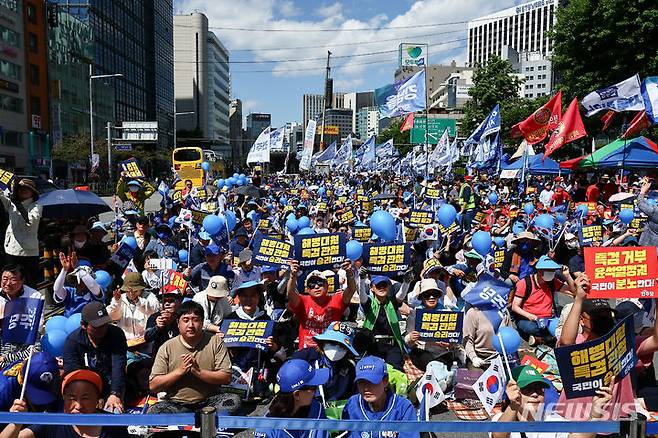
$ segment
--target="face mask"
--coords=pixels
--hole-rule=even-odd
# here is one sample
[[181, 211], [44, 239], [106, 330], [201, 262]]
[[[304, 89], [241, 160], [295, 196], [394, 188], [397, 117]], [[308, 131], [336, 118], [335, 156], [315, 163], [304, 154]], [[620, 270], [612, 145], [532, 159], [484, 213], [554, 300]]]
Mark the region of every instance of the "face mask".
[[335, 344], [325, 344], [323, 348], [324, 353], [328, 360], [335, 362], [341, 360], [347, 354], [347, 350], [343, 347], [339, 345]]
[[571, 240], [566, 242], [566, 245], [568, 249], [578, 249], [579, 245], [579, 242], [576, 240]]
[[76, 249], [80, 249], [83, 248], [86, 243], [86, 240], [82, 241], [80, 241], [74, 240], [74, 245]]
[[529, 253], [532, 248], [532, 244], [529, 242], [521, 242], [519, 245], [519, 250], [523, 253]]
[[129, 191], [134, 193], [139, 191], [139, 187], [135, 186], [130, 186], [129, 189]]
[[542, 273], [542, 277], [544, 281], [548, 282], [552, 281], [555, 277], [556, 274], [555, 271], [545, 271], [543, 272]]

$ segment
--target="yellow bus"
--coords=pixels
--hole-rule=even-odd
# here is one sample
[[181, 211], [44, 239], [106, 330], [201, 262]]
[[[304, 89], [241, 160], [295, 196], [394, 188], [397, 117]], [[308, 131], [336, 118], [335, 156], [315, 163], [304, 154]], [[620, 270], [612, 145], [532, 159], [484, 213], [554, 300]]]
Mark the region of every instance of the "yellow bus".
[[182, 190], [185, 180], [191, 180], [194, 187], [202, 187], [203, 185], [204, 172], [201, 165], [204, 159], [204, 157], [202, 149], [198, 147], [180, 147], [175, 149], [172, 154], [172, 162], [174, 171], [175, 171], [180, 179], [176, 184], [175, 189], [178, 190]]

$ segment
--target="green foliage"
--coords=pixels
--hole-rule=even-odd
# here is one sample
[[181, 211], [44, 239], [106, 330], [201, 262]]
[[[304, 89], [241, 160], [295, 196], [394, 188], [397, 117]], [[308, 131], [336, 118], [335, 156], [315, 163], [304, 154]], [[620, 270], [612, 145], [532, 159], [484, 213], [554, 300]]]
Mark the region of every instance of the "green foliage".
[[575, 96], [581, 98], [593, 90], [613, 84], [638, 73], [642, 77], [658, 74], [658, 3], [654, 0], [570, 0], [566, 5], [556, 9], [557, 21], [550, 35], [554, 42], [552, 60], [557, 76], [558, 86], [570, 100]]
[[404, 120], [404, 116], [394, 120], [383, 130], [379, 134], [376, 139], [377, 144], [381, 144], [390, 139], [393, 138], [394, 145], [399, 151], [402, 156], [408, 153], [412, 149], [413, 145], [410, 144], [410, 131], [400, 132], [400, 128]]

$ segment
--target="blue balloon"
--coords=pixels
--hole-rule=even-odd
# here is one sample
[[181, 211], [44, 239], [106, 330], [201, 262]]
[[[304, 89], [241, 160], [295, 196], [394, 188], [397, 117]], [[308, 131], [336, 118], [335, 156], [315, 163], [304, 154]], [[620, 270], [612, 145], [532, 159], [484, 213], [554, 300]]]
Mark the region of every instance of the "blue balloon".
[[517, 235], [525, 230], [526, 232], [526, 226], [523, 222], [517, 221], [513, 223], [512, 230], [515, 235]]
[[588, 206], [588, 205], [584, 203], [585, 204], [581, 204], [576, 208], [576, 212], [583, 216], [587, 215], [589, 211]]
[[321, 188], [318, 188], [317, 193], [319, 197], [323, 197], [325, 195], [326, 191], [327, 190], [323, 187], [319, 187]]
[[297, 235], [307, 235], [316, 234], [314, 230], [308, 227], [302, 227], [297, 233]]
[[224, 213], [225, 216], [227, 221], [228, 229], [229, 232], [233, 231], [237, 223], [237, 218], [235, 213], [231, 210], [226, 210]]
[[286, 227], [290, 232], [294, 234], [299, 228], [298, 222], [294, 218], [292, 219], [288, 219], [286, 222]]
[[653, 206], [657, 204], [657, 203], [656, 199], [650, 198], [645, 199], [645, 200], [648, 205]]
[[494, 192], [490, 192], [488, 195], [488, 199], [490, 203], [490, 204], [494, 205], [497, 204], [498, 200], [498, 195]]
[[553, 318], [549, 320], [548, 327], [547, 327], [550, 334], [555, 337], [557, 335], [555, 334], [559, 323], [559, 318]]
[[240, 175], [239, 175], [237, 172], [233, 174], [232, 177], [237, 179]]
[[529, 216], [530, 215], [535, 211], [535, 207], [534, 204], [530, 203], [526, 203], [523, 208], [525, 213]]
[[288, 205], [288, 201], [287, 198], [283, 197], [282, 196], [279, 200], [279, 201], [282, 206], [286, 206]]
[[286, 216], [286, 220], [288, 221], [292, 220], [296, 220], [296, 216], [295, 213], [290, 213]]
[[214, 215], [207, 215], [204, 219], [202, 224], [204, 229], [212, 236], [214, 236], [220, 233], [224, 225], [222, 220], [218, 216]]
[[565, 223], [567, 219], [567, 215], [565, 213], [561, 213], [561, 212], [556, 214], [556, 218], [559, 224], [561, 224], [561, 225]]
[[69, 334], [76, 330], [76, 329], [80, 327], [81, 321], [81, 313], [79, 312], [71, 315], [70, 315], [65, 324], [65, 331], [68, 335]]
[[208, 172], [210, 169], [210, 163], [205, 161], [201, 163], [201, 168], [206, 172]]
[[239, 174], [238, 177], [241, 178], [246, 179], [246, 175], [243, 173], [241, 174]]
[[188, 261], [188, 255], [189, 255], [187, 250], [182, 249], [178, 251], [178, 255], [179, 261], [183, 263], [187, 263]]
[[554, 219], [551, 215], [547, 214], [542, 214], [538, 216], [537, 216], [534, 223], [536, 227], [542, 228], [548, 230], [552, 230], [554, 226]]
[[438, 219], [440, 224], [445, 228], [447, 228], [454, 223], [457, 213], [455, 208], [450, 204], [445, 204], [441, 206], [438, 212]]
[[493, 241], [498, 248], [502, 248], [505, 247], [506, 243], [505, 239], [503, 237], [499, 236], [493, 238]]
[[123, 243], [124, 243], [128, 246], [133, 249], [136, 249], [137, 247], [137, 242], [135, 238], [131, 236], [128, 236], [123, 239]]
[[300, 229], [310, 227], [310, 218], [306, 216], [302, 216], [297, 220], [298, 226]]
[[49, 318], [45, 325], [45, 329], [46, 333], [53, 330], [61, 330], [65, 331], [65, 327], [67, 319], [66, 317], [59, 315]]
[[349, 240], [346, 245], [346, 255], [349, 260], [353, 261], [357, 260], [362, 257], [363, 250], [363, 246], [361, 242], [354, 240]]
[[389, 213], [380, 209], [371, 215], [370, 222], [370, 226], [373, 232], [386, 241], [393, 241], [397, 235], [397, 226], [394, 217]]
[[229, 184], [232, 186], [237, 185], [237, 178], [235, 177], [230, 177], [228, 180]]
[[56, 329], [46, 333], [42, 338], [41, 343], [43, 350], [49, 353], [55, 357], [61, 357], [63, 354], [64, 345], [67, 337], [67, 332], [63, 329]]
[[107, 290], [109, 288], [113, 281], [111, 275], [107, 272], [103, 270], [99, 270], [95, 272], [96, 281], [103, 290]]
[[633, 210], [629, 209], [622, 209], [619, 214], [619, 218], [623, 224], [628, 225], [632, 222], [634, 218], [634, 214]]
[[503, 345], [505, 348], [505, 353], [509, 355], [512, 354], [517, 353], [519, 347], [521, 343], [521, 338], [517, 331], [513, 328], [509, 327], [500, 327], [498, 332], [499, 336], [494, 335], [492, 339], [492, 343], [494, 347], [500, 354], [504, 354], [500, 342], [499, 335], [501, 339], [502, 337]]
[[479, 254], [484, 257], [490, 252], [491, 248], [492, 240], [491, 236], [488, 232], [482, 231], [477, 231], [473, 236], [471, 242], [474, 250]]
[[216, 182], [216, 186], [221, 189], [222, 188], [225, 186], [225, 180], [223, 179], [218, 179]]
[[238, 186], [242, 186], [246, 184], [246, 179], [242, 177], [239, 177], [237, 180], [237, 184]]

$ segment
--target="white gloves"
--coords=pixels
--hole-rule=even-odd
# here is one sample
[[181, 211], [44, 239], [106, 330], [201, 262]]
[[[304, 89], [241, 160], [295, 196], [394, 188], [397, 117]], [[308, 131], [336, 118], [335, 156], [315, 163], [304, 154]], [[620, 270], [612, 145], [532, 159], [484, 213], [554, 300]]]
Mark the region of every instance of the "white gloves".
[[484, 364], [485, 366], [485, 360], [479, 357], [474, 357], [476, 358], [471, 358], [471, 362], [473, 366], [477, 368], [481, 368]]

